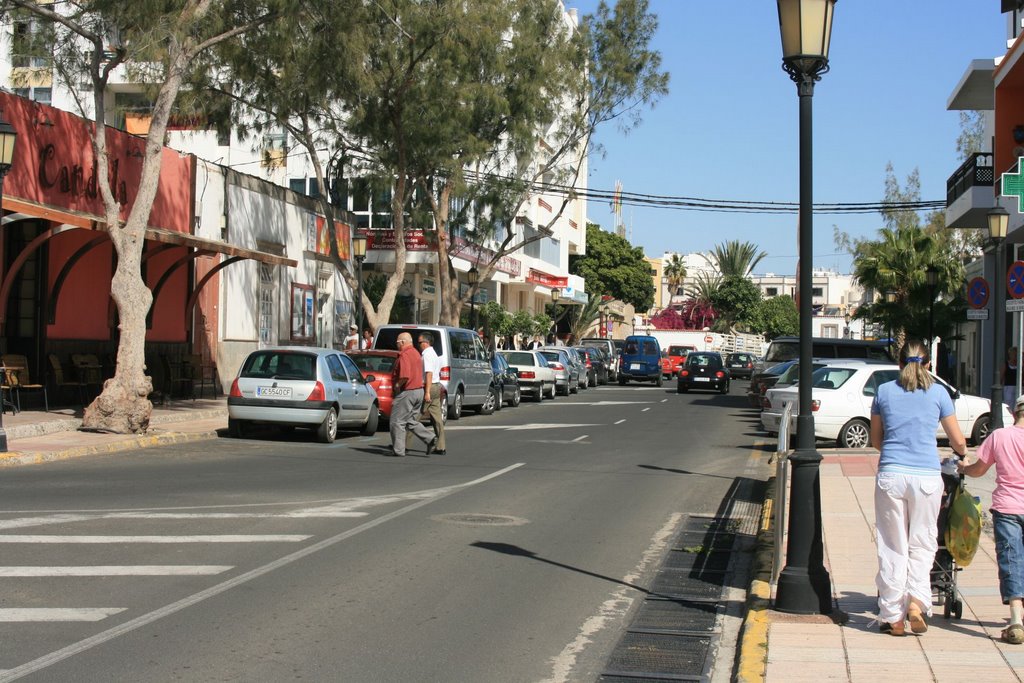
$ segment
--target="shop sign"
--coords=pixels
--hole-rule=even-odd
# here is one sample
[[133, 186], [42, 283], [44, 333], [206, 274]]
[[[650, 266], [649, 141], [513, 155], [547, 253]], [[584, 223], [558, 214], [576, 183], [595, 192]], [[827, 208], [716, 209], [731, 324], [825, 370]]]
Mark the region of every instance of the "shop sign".
[[526, 281], [532, 283], [551, 288], [566, 288], [568, 285], [568, 277], [556, 276], [536, 269], [530, 268], [526, 277]]
[[[429, 251], [434, 249], [434, 231], [428, 231], [421, 229], [404, 229], [404, 240], [406, 251]], [[367, 238], [367, 250], [394, 250], [397, 246], [395, 230], [367, 230], [363, 232]]]
[[[463, 258], [475, 264], [490, 263], [495, 256], [495, 252], [479, 245], [471, 243], [461, 237], [452, 237], [452, 244], [451, 255]], [[521, 275], [522, 266], [519, 260], [506, 255], [501, 257], [496, 264], [496, 270], [514, 276]]]
[[433, 279], [427, 278], [422, 279], [421, 289], [422, 293], [431, 295], [435, 294], [435, 283]]
[[[306, 222], [306, 251], [312, 252], [318, 255], [329, 257], [331, 253], [330, 248], [331, 231], [327, 228], [327, 222], [325, 217], [309, 213]], [[350, 244], [351, 226], [341, 221], [334, 221], [334, 231], [338, 246], [339, 255], [342, 260], [346, 261], [350, 259]]]

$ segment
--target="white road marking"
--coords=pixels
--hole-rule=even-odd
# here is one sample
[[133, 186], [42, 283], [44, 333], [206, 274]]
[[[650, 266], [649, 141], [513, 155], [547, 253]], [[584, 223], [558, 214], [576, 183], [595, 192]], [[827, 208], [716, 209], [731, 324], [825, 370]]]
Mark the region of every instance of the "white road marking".
[[583, 435], [571, 441], [576, 442], [582, 441], [582, 440], [587, 438], [588, 435]]
[[450, 427], [446, 426], [445, 431], [493, 430], [519, 431], [526, 430], [587, 427], [603, 426], [595, 423], [530, 423], [521, 425], [473, 425]]
[[76, 544], [150, 543], [161, 544], [186, 543], [240, 543], [263, 542], [298, 542], [309, 539], [310, 535], [257, 535], [183, 535], [179, 536], [163, 535], [122, 536], [116, 535], [0, 535], [0, 543]]
[[551, 406], [545, 406], [545, 408], [556, 407], [589, 406], [604, 406], [627, 405], [633, 405], [651, 403], [655, 403], [652, 401], [616, 401], [606, 400], [608, 401], [585, 402], [559, 403], [554, 404]]
[[109, 576], [196, 576], [220, 574], [234, 567], [226, 565], [155, 565], [118, 566], [16, 566], [0, 567], [0, 578], [23, 577], [86, 577]]
[[653, 537], [649, 546], [632, 572], [622, 578], [623, 585], [614, 591], [598, 610], [597, 614], [589, 618], [581, 625], [577, 637], [564, 648], [561, 653], [550, 660], [552, 667], [551, 676], [540, 683], [564, 683], [573, 679], [573, 669], [579, 656], [593, 640], [592, 636], [608, 626], [621, 620], [639, 595], [639, 589], [633, 587], [645, 573], [647, 567], [663, 556], [665, 547], [683, 517], [682, 513], [673, 513], [665, 524]]
[[659, 402], [664, 403], [668, 401], [668, 399], [663, 399]]
[[[65, 622], [69, 621], [82, 622], [96, 622], [123, 611], [127, 608], [0, 608], [0, 622]], [[15, 670], [8, 670], [7, 674]]]
[[500, 476], [523, 466], [526, 463], [517, 463], [464, 484], [436, 489], [439, 493], [434, 497], [418, 501], [341, 533], [300, 549], [274, 561], [153, 611], [135, 618], [4, 672], [0, 676], [0, 683], [17, 679], [55, 664], [168, 616], [174, 614], [267, 574], [418, 509], [458, 491]]
[[645, 412], [650, 410], [650, 408], [648, 407], [641, 409], [641, 412]]
[[613, 423], [617, 425], [623, 423], [627, 421], [626, 419], [621, 419]]

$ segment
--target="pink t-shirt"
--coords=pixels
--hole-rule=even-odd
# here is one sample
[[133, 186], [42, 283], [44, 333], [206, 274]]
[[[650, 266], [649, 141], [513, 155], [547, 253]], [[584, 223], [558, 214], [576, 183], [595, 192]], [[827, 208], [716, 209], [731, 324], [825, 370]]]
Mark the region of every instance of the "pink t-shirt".
[[1011, 426], [996, 430], [986, 439], [977, 451], [977, 459], [988, 464], [995, 463], [996, 473], [996, 486], [992, 496], [992, 508], [1004, 514], [1024, 514], [1024, 428]]

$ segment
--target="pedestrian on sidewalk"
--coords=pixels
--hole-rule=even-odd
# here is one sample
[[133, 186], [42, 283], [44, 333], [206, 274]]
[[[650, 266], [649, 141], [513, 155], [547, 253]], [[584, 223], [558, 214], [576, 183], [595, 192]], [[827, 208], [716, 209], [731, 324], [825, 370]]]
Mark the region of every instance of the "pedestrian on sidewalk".
[[[442, 386], [440, 382], [440, 360], [432, 346], [433, 340], [433, 334], [428, 331], [418, 333], [417, 342], [420, 349], [424, 375], [424, 391], [422, 414], [430, 418], [436, 441], [433, 453], [437, 455], [446, 455], [446, 447], [441, 399], [442, 395]], [[406, 433], [406, 446], [409, 447], [411, 442], [411, 434]]]
[[423, 403], [423, 365], [420, 353], [413, 347], [411, 333], [403, 332], [398, 335], [396, 342], [400, 353], [393, 368], [392, 380], [394, 396], [390, 421], [390, 433], [392, 444], [392, 455], [404, 457], [406, 449], [406, 432], [410, 431], [426, 444], [426, 455], [431, 455], [437, 441], [433, 433], [418, 421]]
[[996, 549], [1000, 592], [1003, 604], [1010, 606], [1010, 624], [1001, 633], [1002, 641], [1013, 644], [1024, 644], [1024, 541], [1024, 396], [1017, 398], [1013, 408], [1014, 424], [992, 432], [977, 450], [977, 460], [969, 464], [966, 458], [958, 464], [958, 469], [967, 476], [979, 477], [985, 474], [993, 464], [996, 468], [996, 484], [992, 496], [992, 515]]
[[932, 380], [927, 346], [919, 340], [907, 340], [899, 354], [900, 373], [897, 380], [879, 385], [871, 410], [871, 443], [881, 451], [874, 498], [875, 505], [878, 570], [876, 581], [881, 631], [894, 635], [904, 635], [906, 620], [918, 635], [927, 631], [926, 616], [931, 616], [931, 590], [930, 573], [937, 548], [937, 521], [943, 489], [935, 434], [940, 423], [955, 454], [965, 455], [967, 445], [956, 418], [953, 403], [946, 389]]

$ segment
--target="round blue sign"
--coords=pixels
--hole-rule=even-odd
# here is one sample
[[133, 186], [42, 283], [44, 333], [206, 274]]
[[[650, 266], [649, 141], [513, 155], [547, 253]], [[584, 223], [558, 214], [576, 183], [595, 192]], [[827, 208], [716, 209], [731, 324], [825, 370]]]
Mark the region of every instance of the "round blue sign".
[[983, 308], [987, 305], [989, 297], [989, 286], [986, 280], [981, 277], [975, 277], [968, 283], [967, 292], [967, 299], [971, 308], [975, 309], [979, 309]]
[[1024, 261], [1015, 261], [1010, 267], [1007, 272], [1007, 289], [1008, 293], [1012, 298], [1017, 299], [1024, 298]]

